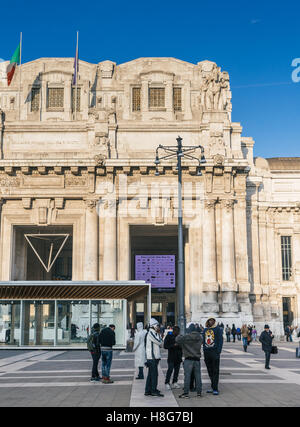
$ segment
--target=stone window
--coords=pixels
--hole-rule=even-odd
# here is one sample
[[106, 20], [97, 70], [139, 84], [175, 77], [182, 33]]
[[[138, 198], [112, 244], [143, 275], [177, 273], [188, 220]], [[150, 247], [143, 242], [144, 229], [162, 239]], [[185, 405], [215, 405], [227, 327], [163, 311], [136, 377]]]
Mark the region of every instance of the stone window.
[[63, 111], [64, 107], [64, 88], [48, 88], [48, 110], [57, 111]]
[[291, 244], [291, 236], [281, 236], [281, 249], [282, 269], [282, 280], [284, 281], [288, 281], [291, 279], [292, 273], [292, 265]]
[[141, 109], [141, 88], [137, 88], [137, 87], [132, 89], [132, 111], [140, 111]]
[[182, 98], [181, 94], [182, 92], [180, 87], [174, 87], [173, 90], [173, 105], [174, 111], [181, 111], [182, 109]]
[[31, 112], [34, 112], [39, 111], [40, 105], [40, 88], [38, 87], [33, 87], [31, 90]]
[[165, 90], [164, 88], [160, 88], [156, 87], [158, 88], [149, 88], [149, 107], [155, 109], [164, 108], [165, 106]]
[[77, 88], [77, 100], [76, 97], [76, 87], [72, 88], [72, 110], [74, 113], [75, 109], [75, 101], [76, 103], [76, 111], [80, 111], [81, 103], [81, 88]]

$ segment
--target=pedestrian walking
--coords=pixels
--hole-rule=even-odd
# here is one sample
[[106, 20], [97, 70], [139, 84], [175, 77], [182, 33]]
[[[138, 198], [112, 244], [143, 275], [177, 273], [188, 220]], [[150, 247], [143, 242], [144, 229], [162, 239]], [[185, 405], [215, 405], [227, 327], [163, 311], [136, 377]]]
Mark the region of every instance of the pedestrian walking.
[[203, 339], [200, 333], [196, 331], [195, 325], [193, 323], [188, 327], [186, 336], [180, 335], [176, 337], [176, 343], [180, 345], [182, 348], [184, 359], [184, 390], [183, 394], [179, 395], [179, 398], [189, 398], [189, 394], [192, 372], [195, 377], [196, 385], [197, 397], [201, 397], [202, 393], [201, 368], [200, 364], [201, 352], [201, 347]]
[[264, 330], [260, 336], [259, 340], [262, 344], [262, 349], [265, 353], [265, 369], [271, 369], [269, 365], [270, 363], [270, 359], [272, 348], [272, 341], [274, 338], [271, 331], [270, 330], [269, 325], [266, 324], [264, 327]]
[[227, 342], [230, 342], [231, 330], [231, 328], [227, 325], [226, 324], [225, 332], [227, 340]]
[[100, 334], [101, 353], [102, 367], [102, 383], [109, 384], [114, 382], [110, 377], [110, 372], [113, 355], [112, 347], [116, 344], [115, 337], [115, 325], [112, 324], [102, 330]]
[[237, 337], [238, 341], [241, 341], [241, 330], [239, 327], [236, 329], [237, 333]]
[[157, 389], [158, 377], [158, 365], [161, 358], [160, 347], [162, 347], [163, 343], [160, 332], [160, 327], [158, 321], [153, 318], [150, 321], [149, 329], [145, 337], [146, 347], [146, 365], [148, 369], [148, 373], [146, 382], [145, 393], [146, 396], [161, 397], [165, 396]]
[[248, 347], [252, 341], [252, 331], [253, 327], [250, 325], [248, 325], [248, 337], [247, 341]]
[[205, 325], [203, 346], [205, 363], [207, 368], [211, 383], [211, 389], [206, 391], [208, 393], [212, 393], [215, 395], [219, 394], [218, 388], [219, 378], [219, 374], [220, 356], [222, 351], [223, 341], [223, 333], [222, 328], [216, 325], [216, 320], [213, 318], [209, 318]]
[[231, 333], [233, 338], [233, 342], [235, 343], [237, 331], [235, 325], [236, 324], [232, 324]]
[[243, 325], [242, 326], [241, 333], [242, 337], [243, 347], [245, 352], [247, 352], [248, 342], [249, 331], [247, 325], [245, 324]]
[[257, 331], [255, 326], [254, 324], [252, 331], [252, 340], [256, 342], [257, 340]]
[[[172, 330], [168, 332], [165, 338], [164, 343], [164, 348], [168, 350], [168, 357], [167, 361], [168, 365], [168, 368], [165, 380], [165, 386], [167, 390], [171, 390], [171, 388], [179, 388], [181, 387], [178, 384], [178, 378], [181, 362], [182, 364], [182, 349], [180, 345], [176, 342], [176, 338], [180, 333], [180, 329], [178, 326], [174, 326]], [[172, 374], [173, 373], [172, 387], [171, 387], [170, 382]]]
[[101, 356], [100, 335], [100, 327], [99, 323], [95, 323], [92, 328], [91, 333], [88, 337], [87, 344], [88, 350], [90, 351], [92, 358], [93, 362], [92, 369], [92, 373], [90, 381], [93, 382], [99, 382], [101, 379], [98, 369], [98, 364]]
[[144, 340], [145, 340], [145, 336], [147, 332], [144, 328], [142, 322], [138, 322], [137, 325], [137, 331], [135, 335], [134, 342], [133, 351], [135, 354], [135, 368], [138, 368], [138, 375], [135, 379], [144, 379], [144, 368], [146, 361], [146, 352]]

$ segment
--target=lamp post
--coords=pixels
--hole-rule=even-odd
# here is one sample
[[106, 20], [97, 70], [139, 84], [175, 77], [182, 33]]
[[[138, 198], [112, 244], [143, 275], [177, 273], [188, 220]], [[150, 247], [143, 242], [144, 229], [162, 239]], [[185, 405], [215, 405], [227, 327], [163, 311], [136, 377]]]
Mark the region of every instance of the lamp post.
[[[177, 267], [178, 275], [178, 325], [180, 328], [182, 334], [185, 334], [186, 327], [185, 308], [185, 279], [184, 256], [183, 225], [182, 219], [183, 215], [182, 208], [182, 157], [185, 157], [189, 159], [198, 161], [197, 176], [201, 176], [202, 175], [200, 167], [201, 163], [205, 163], [204, 149], [201, 145], [195, 146], [187, 146], [183, 148], [182, 143], [182, 139], [179, 135], [177, 139], [177, 146], [167, 146], [159, 145], [156, 150], [156, 156], [155, 160], [156, 170], [155, 176], [159, 176], [158, 166], [162, 160], [169, 160], [177, 156], [178, 184], [178, 269]], [[200, 159], [191, 155], [194, 152], [198, 149], [202, 150]], [[160, 157], [159, 154], [159, 150], [162, 150], [169, 154]]]

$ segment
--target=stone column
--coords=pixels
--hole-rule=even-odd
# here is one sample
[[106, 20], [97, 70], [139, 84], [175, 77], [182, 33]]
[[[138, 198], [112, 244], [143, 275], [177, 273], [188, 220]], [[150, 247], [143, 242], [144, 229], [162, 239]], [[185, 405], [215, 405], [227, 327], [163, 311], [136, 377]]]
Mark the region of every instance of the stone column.
[[217, 270], [216, 247], [216, 236], [215, 213], [215, 209], [216, 199], [209, 199], [204, 201], [203, 231], [202, 235], [203, 247], [203, 290], [204, 294], [203, 311], [212, 315], [219, 313], [218, 294], [219, 287], [217, 279]]
[[116, 220], [117, 222], [116, 213], [116, 200], [109, 200], [106, 202], [106, 206], [103, 211], [105, 218], [104, 218], [103, 241], [103, 280], [117, 280], [117, 229]]
[[86, 211], [85, 234], [85, 246], [84, 269], [84, 275], [83, 273], [84, 280], [98, 280], [98, 217], [96, 208], [97, 200], [95, 199], [86, 199]]
[[222, 216], [222, 282], [221, 286], [222, 296], [222, 310], [225, 314], [227, 312], [234, 313], [238, 312], [237, 295], [237, 285], [235, 277], [235, 252], [234, 239], [233, 216], [233, 210], [234, 200], [231, 199], [221, 200]]

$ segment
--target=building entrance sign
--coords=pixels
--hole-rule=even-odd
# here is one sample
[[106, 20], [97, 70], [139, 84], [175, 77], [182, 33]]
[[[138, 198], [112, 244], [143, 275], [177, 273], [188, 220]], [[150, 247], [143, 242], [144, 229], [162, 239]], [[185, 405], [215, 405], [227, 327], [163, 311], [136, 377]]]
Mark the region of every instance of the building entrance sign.
[[[51, 270], [58, 256], [62, 250], [70, 234], [25, 234], [24, 236], [31, 247], [47, 273]], [[42, 240], [46, 243], [42, 251], [32, 242], [36, 242], [38, 240]], [[42, 260], [43, 256], [45, 261]]]
[[147, 283], [151, 283], [151, 288], [175, 288], [175, 255], [135, 255], [135, 280], [143, 280]]

